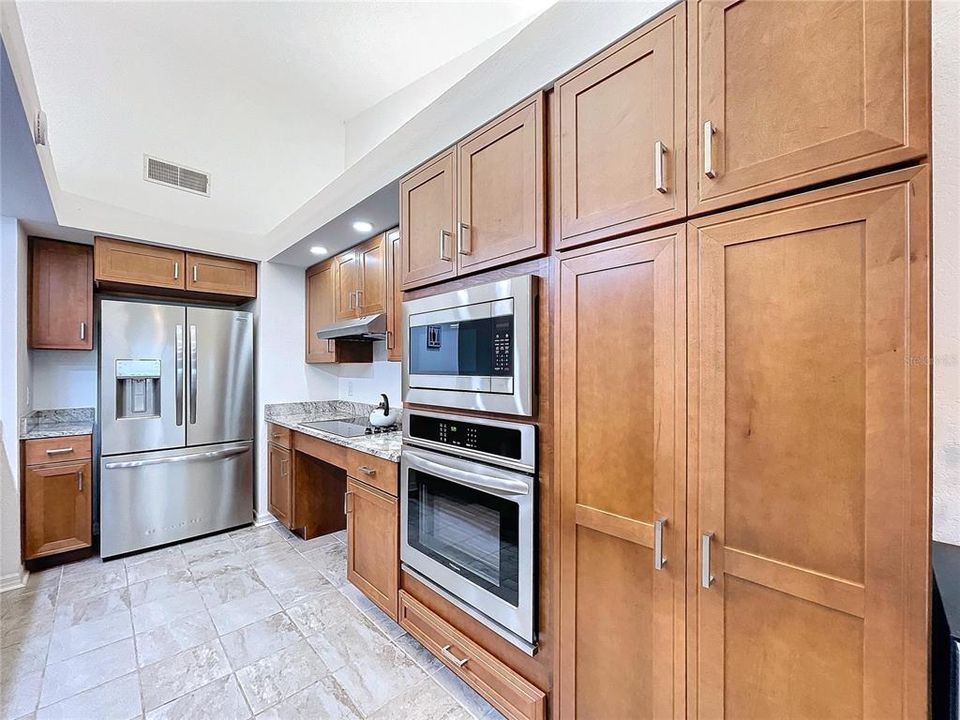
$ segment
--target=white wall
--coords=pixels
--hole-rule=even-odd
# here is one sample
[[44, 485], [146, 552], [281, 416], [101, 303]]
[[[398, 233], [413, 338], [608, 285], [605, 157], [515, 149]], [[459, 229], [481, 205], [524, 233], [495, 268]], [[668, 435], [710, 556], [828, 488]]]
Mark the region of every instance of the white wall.
[[[30, 354], [32, 373], [30, 383], [32, 408], [36, 410], [50, 409], [98, 407], [97, 377], [98, 373], [98, 350], [81, 351], [31, 350]], [[96, 348], [98, 340], [94, 338]]]
[[26, 269], [26, 237], [15, 218], [1, 217], [0, 222], [0, 437], [0, 536], [0, 590], [19, 586], [22, 582], [20, 559], [20, 503], [19, 416], [27, 411], [26, 380], [30, 373], [29, 362], [26, 352], [26, 304], [25, 291]]
[[305, 292], [305, 280], [303, 268], [265, 262], [260, 265], [258, 301], [255, 310], [257, 314], [257, 435], [259, 451], [255, 491], [255, 505], [259, 518], [267, 512], [267, 485], [266, 428], [263, 419], [263, 405], [274, 403], [335, 399], [338, 394], [338, 377], [335, 371], [322, 366], [308, 365], [304, 362]]
[[381, 392], [387, 394], [391, 406], [401, 407], [401, 367], [399, 362], [386, 362], [386, 342], [375, 342], [373, 349], [375, 362], [363, 364], [345, 364], [338, 367], [339, 376], [338, 395], [339, 399], [366, 403], [379, 404]]
[[934, 539], [960, 545], [960, 137], [957, 133], [957, 122], [960, 117], [960, 57], [957, 52], [960, 42], [960, 3], [937, 1], [932, 3], [933, 63], [933, 316], [933, 464], [934, 488], [933, 527]]

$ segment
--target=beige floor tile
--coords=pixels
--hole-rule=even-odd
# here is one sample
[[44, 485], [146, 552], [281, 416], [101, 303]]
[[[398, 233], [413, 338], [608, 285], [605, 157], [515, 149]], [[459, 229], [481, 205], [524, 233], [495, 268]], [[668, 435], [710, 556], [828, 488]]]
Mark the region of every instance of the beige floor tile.
[[235, 600], [243, 598], [253, 593], [265, 590], [267, 588], [252, 568], [243, 568], [243, 569], [210, 577], [198, 582], [197, 586], [208, 609]]
[[[130, 585], [129, 592], [131, 606], [134, 607], [189, 591], [195, 587], [194, 579], [188, 570], [181, 569], [159, 575]], [[128, 569], [128, 577], [131, 570]]]
[[304, 553], [303, 557], [315, 567], [335, 586], [339, 588], [347, 584], [346, 569], [347, 555], [346, 546], [339, 542], [335, 542], [319, 549]]
[[138, 663], [141, 667], [158, 662], [188, 649], [215, 639], [217, 635], [216, 629], [206, 610], [200, 611], [135, 636]]
[[95, 596], [77, 599], [72, 601], [64, 600], [58, 602], [55, 615], [54, 630], [59, 631], [83, 623], [94, 621], [130, 608], [129, 589], [124, 587]]
[[258, 713], [316, 682], [330, 673], [325, 665], [306, 641], [301, 640], [295, 644], [283, 649], [239, 670], [236, 674], [247, 700], [254, 713]]
[[[359, 711], [353, 704], [346, 692], [331, 675], [310, 686], [275, 705], [258, 715], [258, 720], [360, 720], [361, 716]], [[415, 720], [412, 716], [406, 720]]]
[[369, 716], [369, 720], [409, 720], [413, 718], [420, 720], [470, 720], [472, 715], [434, 681], [428, 678], [394, 698]]
[[135, 631], [138, 633], [145, 632], [154, 628], [169, 624], [178, 619], [191, 615], [206, 609], [200, 594], [196, 588], [192, 588], [184, 592], [152, 601], [132, 608], [132, 614]]
[[287, 609], [288, 616], [293, 620], [304, 635], [308, 636], [321, 632], [329, 627], [357, 622], [362, 617], [362, 613], [356, 608], [340, 593], [331, 593], [325, 595], [312, 597], [305, 601]]
[[48, 663], [44, 675], [40, 699], [40, 708], [50, 705], [129, 673], [136, 670], [136, 660], [133, 640], [129, 638], [56, 663]]
[[48, 654], [47, 663], [54, 663], [110, 644], [123, 639], [132, 637], [133, 633], [130, 611], [125, 609], [109, 615], [53, 632]]
[[141, 704], [139, 676], [135, 673], [131, 673], [39, 710], [36, 715], [36, 720], [75, 720], [87, 718], [101, 720], [129, 720], [140, 717], [142, 711]]
[[233, 668], [237, 670], [294, 643], [298, 642], [303, 637], [291, 619], [285, 613], [278, 613], [269, 617], [246, 626], [221, 637], [221, 642]]
[[150, 711], [231, 673], [230, 665], [218, 640], [213, 640], [141, 669], [141, 683], [144, 709]]
[[13, 681], [8, 681], [5, 676], [0, 684], [0, 719], [5, 720], [11, 720], [27, 715], [35, 710], [41, 689], [43, 674], [42, 669], [22, 674]]
[[209, 609], [211, 617], [220, 635], [224, 635], [245, 626], [270, 616], [282, 610], [279, 604], [268, 590], [262, 590], [238, 599], [230, 601]]
[[218, 679], [181, 697], [171, 701], [146, 714], [146, 720], [244, 720], [251, 717], [251, 712], [239, 688], [235, 676], [231, 674]]

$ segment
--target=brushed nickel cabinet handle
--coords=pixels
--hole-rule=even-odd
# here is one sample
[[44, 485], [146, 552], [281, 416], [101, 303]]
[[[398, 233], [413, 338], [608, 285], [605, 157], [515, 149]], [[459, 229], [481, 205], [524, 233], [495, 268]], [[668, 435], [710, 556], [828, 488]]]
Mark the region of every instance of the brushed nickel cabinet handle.
[[394, 348], [393, 336], [393, 332], [391, 330], [387, 330], [387, 348], [390, 349]]
[[362, 300], [363, 290], [358, 289], [356, 292], [356, 299], [357, 309], [359, 309], [362, 305]]
[[667, 188], [665, 183], [664, 168], [664, 156], [666, 152], [666, 146], [660, 140], [655, 143], [654, 161], [655, 179], [655, 188], [658, 193], [667, 193]]
[[68, 447], [64, 448], [49, 449], [45, 451], [47, 455], [57, 455], [61, 454], [70, 453], [74, 451], [74, 447]]
[[82, 469], [78, 471], [78, 492], [82, 492], [83, 490], [83, 471]]
[[349, 500], [350, 496], [354, 493], [351, 492], [346, 492], [344, 495], [344, 513], [349, 514], [352, 510]]
[[334, 352], [334, 349], [333, 340], [328, 339], [327, 342], [327, 352], [330, 353]]
[[280, 460], [280, 471], [281, 477], [286, 477], [287, 473], [287, 469], [286, 464], [288, 463], [288, 459], [285, 458]]
[[663, 528], [667, 521], [666, 518], [658, 518], [654, 523], [654, 564], [655, 570], [660, 570], [666, 565], [667, 561], [664, 557], [663, 550]]
[[446, 236], [450, 234], [448, 231], [441, 229], [439, 232], [439, 254], [440, 260], [445, 261], [449, 261], [452, 259], [446, 252]]
[[713, 147], [713, 137], [716, 133], [716, 129], [711, 121], [705, 121], [703, 128], [703, 145], [704, 173], [707, 178], [716, 178], [716, 173], [714, 168]]
[[365, 466], [360, 466], [358, 469], [363, 473], [368, 476], [372, 476], [376, 474], [376, 469]]
[[193, 281], [194, 283], [198, 282], [198, 265], [194, 264], [192, 272]]
[[277, 438], [281, 437], [281, 433], [277, 432], [273, 432], [271, 436], [274, 438]]
[[80, 322], [79, 334], [80, 340], [85, 340], [86, 332], [86, 323], [83, 321]]
[[452, 646], [449, 644], [442, 647], [441, 650], [442, 654], [449, 660], [460, 668], [464, 667], [468, 662], [470, 658], [458, 658], [451, 650]]
[[467, 223], [459, 222], [458, 225], [458, 242], [457, 240], [459, 254], [464, 255], [470, 255], [472, 252], [472, 246], [468, 248], [464, 241], [464, 233], [470, 231], [470, 227]]
[[174, 269], [173, 278], [175, 279], [179, 279], [179, 262], [175, 260], [174, 265]]
[[701, 584], [704, 589], [709, 589], [715, 579], [711, 573], [711, 543], [714, 533], [703, 533], [701, 540], [701, 560], [702, 564], [701, 573]]

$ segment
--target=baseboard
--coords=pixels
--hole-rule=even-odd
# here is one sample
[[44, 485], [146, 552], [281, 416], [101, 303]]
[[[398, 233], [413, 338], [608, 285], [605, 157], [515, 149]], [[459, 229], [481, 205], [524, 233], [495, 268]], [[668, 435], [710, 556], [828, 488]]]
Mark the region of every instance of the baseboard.
[[268, 512], [255, 512], [254, 523], [257, 527], [277, 522], [276, 518]]
[[0, 577], [0, 593], [25, 587], [30, 572], [22, 568], [20, 571]]

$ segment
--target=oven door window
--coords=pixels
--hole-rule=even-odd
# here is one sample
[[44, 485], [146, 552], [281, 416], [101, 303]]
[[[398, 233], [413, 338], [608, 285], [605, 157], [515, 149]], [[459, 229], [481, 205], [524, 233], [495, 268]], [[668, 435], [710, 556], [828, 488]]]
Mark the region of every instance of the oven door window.
[[417, 375], [434, 375], [492, 377], [512, 375], [513, 340], [513, 315], [490, 318], [411, 326], [409, 332], [409, 373]]
[[408, 542], [410, 546], [513, 605], [519, 606], [519, 506], [514, 502], [410, 468], [408, 479]]

